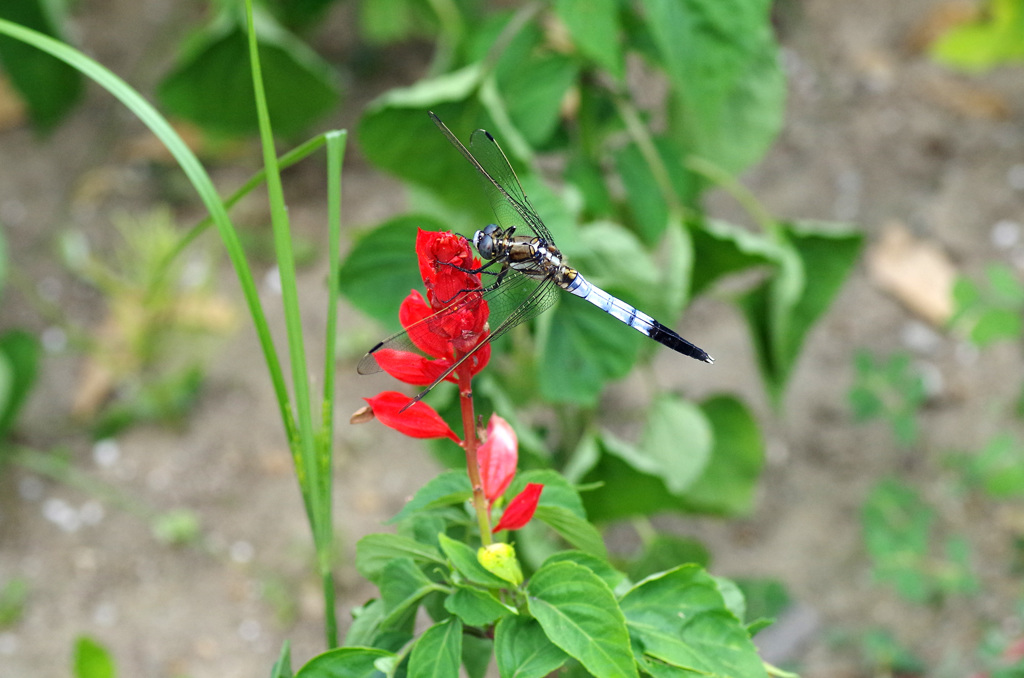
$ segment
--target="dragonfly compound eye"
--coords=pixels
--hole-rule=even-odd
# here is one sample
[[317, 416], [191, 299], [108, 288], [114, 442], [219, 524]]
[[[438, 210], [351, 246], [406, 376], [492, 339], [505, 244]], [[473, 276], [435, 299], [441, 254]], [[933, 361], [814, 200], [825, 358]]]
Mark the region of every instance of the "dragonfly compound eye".
[[482, 257], [487, 260], [493, 259], [495, 255], [494, 248], [495, 244], [490, 232], [490, 226], [488, 228], [477, 232], [474, 238], [474, 244]]

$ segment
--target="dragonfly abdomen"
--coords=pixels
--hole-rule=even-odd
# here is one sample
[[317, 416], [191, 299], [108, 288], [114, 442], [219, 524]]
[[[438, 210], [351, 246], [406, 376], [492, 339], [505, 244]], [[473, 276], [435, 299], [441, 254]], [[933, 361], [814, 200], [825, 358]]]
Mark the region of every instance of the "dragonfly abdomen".
[[556, 279], [556, 282], [567, 291], [588, 301], [627, 325], [656, 341], [682, 354], [707, 363], [713, 363], [714, 359], [702, 349], [683, 338], [672, 330], [645, 313], [593, 285], [574, 269], [566, 267]]

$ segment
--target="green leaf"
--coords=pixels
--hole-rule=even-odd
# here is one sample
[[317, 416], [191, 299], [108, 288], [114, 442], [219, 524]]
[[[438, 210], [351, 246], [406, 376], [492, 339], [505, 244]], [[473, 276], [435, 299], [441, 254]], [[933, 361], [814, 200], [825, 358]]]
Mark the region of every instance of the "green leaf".
[[394, 558], [383, 569], [378, 583], [387, 614], [381, 624], [386, 627], [416, 606], [422, 598], [434, 591], [446, 592], [445, 588], [430, 580], [410, 558]]
[[613, 567], [606, 558], [598, 557], [583, 551], [573, 550], [564, 550], [554, 554], [545, 560], [544, 564], [550, 564], [568, 561], [585, 567], [603, 580], [613, 592], [626, 580], [626, 575]]
[[[640, 446], [642, 453], [660, 467], [659, 476], [672, 494], [680, 495], [703, 473], [711, 455], [714, 440], [712, 430], [707, 418], [698, 406], [671, 394], [663, 394], [656, 399], [650, 408]], [[680, 454], [680, 446], [685, 446], [686, 454]]]
[[933, 58], [941, 63], [967, 71], [985, 70], [1006, 62], [1018, 62], [1024, 59], [1024, 33], [1021, 28], [1024, 23], [1024, 6], [1017, 0], [992, 0], [986, 4], [986, 11], [980, 12], [977, 20], [954, 28], [938, 38], [931, 46], [930, 51]]
[[681, 510], [682, 506], [678, 498], [672, 496], [659, 476], [660, 468], [638, 452], [635, 447], [603, 432], [597, 441], [599, 454], [596, 462], [581, 479], [581, 484], [595, 484], [595, 488], [582, 495], [587, 513], [592, 521], [599, 523], [640, 515], [651, 515], [666, 510]]
[[288, 640], [285, 640], [282, 645], [282, 648], [277, 660], [271, 670], [271, 678], [293, 678], [293, 674], [291, 668], [291, 659], [290, 644]]
[[965, 464], [969, 482], [975, 485], [981, 485], [989, 496], [998, 499], [1005, 499], [1024, 495], [1024, 448], [1013, 434], [1003, 433], [992, 438], [977, 455], [965, 455]]
[[970, 333], [970, 340], [981, 349], [1001, 340], [1019, 340], [1024, 332], [1024, 325], [1019, 310], [993, 308], [982, 311]]
[[[11, 82], [25, 100], [33, 125], [40, 131], [50, 131], [73, 108], [83, 92], [83, 79], [77, 69], [28, 44], [5, 36], [0, 38], [0, 60]], [[66, 42], [61, 30], [66, 18], [64, 12], [65, 5], [44, 0], [20, 0], [0, 3], [0, 17], [25, 27]]]
[[422, 215], [405, 215], [387, 221], [359, 237], [340, 268], [339, 275], [340, 292], [355, 306], [393, 331], [399, 329], [398, 312], [401, 303], [413, 289], [422, 289], [415, 249], [417, 230], [441, 231], [448, 230], [444, 224]]
[[374, 646], [383, 621], [386, 615], [384, 601], [377, 599], [372, 599], [362, 606], [353, 608], [352, 613], [353, 620], [345, 636], [345, 644], [355, 646]]
[[865, 633], [861, 643], [865, 660], [893, 675], [922, 675], [927, 673], [927, 667], [925, 662], [916, 657], [887, 631], [883, 629], [870, 629]]
[[336, 0], [268, 0], [267, 4], [282, 23], [291, 28], [302, 29], [311, 27], [323, 19], [325, 14], [330, 6]]
[[634, 581], [639, 581], [650, 575], [677, 567], [681, 564], [695, 563], [706, 567], [710, 561], [710, 555], [707, 549], [698, 541], [666, 534], [658, 534], [644, 545], [644, 550], [640, 557], [633, 561], [628, 571], [629, 578]]
[[579, 147], [569, 149], [572, 154], [569, 158], [564, 174], [565, 182], [574, 186], [582, 193], [585, 213], [590, 216], [599, 218], [606, 217], [613, 212], [612, 199], [600, 168], [598, 164], [584, 154]]
[[[670, 211], [664, 195], [647, 161], [634, 142], [621, 148], [615, 155], [616, 170], [623, 182], [629, 207], [633, 217], [634, 227], [646, 244], [653, 245], [658, 242], [669, 224]], [[685, 205], [699, 208], [695, 203], [699, 187], [693, 175], [681, 162], [685, 155], [676, 143], [664, 137], [655, 137], [653, 141], [659, 157], [666, 171], [677, 198]]]
[[28, 598], [29, 588], [27, 579], [20, 577], [14, 577], [6, 581], [0, 589], [0, 630], [12, 626], [22, 618]]
[[379, 578], [389, 562], [397, 558], [409, 558], [416, 562], [444, 564], [444, 560], [436, 549], [406, 537], [388, 534], [371, 534], [359, 540], [357, 546], [356, 567], [360, 574], [374, 583], [379, 583]]
[[1024, 287], [1019, 280], [1014, 269], [1007, 265], [999, 264], [986, 266], [986, 278], [995, 298], [998, 302], [1007, 306], [1020, 309], [1024, 304]]
[[[255, 134], [258, 130], [252, 76], [249, 69], [248, 42], [245, 28], [227, 15], [223, 16], [190, 40], [174, 70], [165, 77], [158, 87], [157, 95], [169, 112], [192, 122], [210, 133], [229, 136]], [[335, 75], [330, 66], [305, 44], [286, 31], [268, 15], [261, 15], [257, 24], [261, 67], [270, 119], [276, 133], [287, 136], [303, 132], [322, 116], [336, 107], [340, 94]]]
[[692, 228], [692, 236], [694, 252], [692, 294], [698, 295], [722, 277], [766, 265], [777, 266], [783, 258], [783, 249], [764, 235], [727, 222], [711, 219], [703, 220]]
[[741, 589], [746, 602], [747, 616], [743, 621], [749, 622], [760, 619], [769, 619], [777, 617], [792, 605], [792, 600], [784, 584], [780, 580], [762, 578], [760, 579], [739, 579], [734, 582]]
[[702, 475], [690, 485], [683, 495], [684, 500], [694, 509], [704, 512], [723, 515], [744, 515], [752, 510], [756, 487], [764, 464], [764, 443], [755, 416], [741, 401], [731, 396], [717, 396], [700, 403], [700, 408], [710, 425], [714, 442], [709, 462], [705, 467]]
[[490, 572], [480, 564], [475, 550], [463, 543], [450, 538], [441, 533], [438, 538], [442, 549], [456, 571], [468, 581], [485, 587], [501, 589], [507, 587], [508, 583]]
[[407, 674], [409, 678], [458, 678], [461, 660], [462, 644], [462, 624], [455, 616], [429, 627], [417, 641], [411, 653]]
[[858, 258], [864, 235], [848, 229], [838, 229], [817, 222], [779, 224], [778, 232], [783, 246], [780, 269], [768, 282], [740, 298], [739, 302], [750, 326], [761, 372], [774, 405], [780, 407], [785, 388], [804, 341], [812, 326], [825, 311], [839, 290]]
[[624, 73], [624, 66], [618, 13], [619, 9], [617, 0], [555, 0], [555, 10], [559, 18], [569, 30], [574, 42], [582, 54], [595, 62], [618, 80], [622, 80]]
[[344, 647], [331, 650], [321, 654], [311, 659], [296, 673], [295, 678], [383, 678], [383, 673], [377, 669], [377, 663], [381, 661], [395, 658], [395, 654], [381, 649], [365, 647]]
[[610, 589], [599, 577], [586, 568], [571, 562], [559, 562], [543, 566], [533, 575], [527, 587], [529, 609], [551, 641], [565, 652], [579, 661], [591, 674], [600, 678], [637, 677], [637, 673], [623, 616]]
[[536, 620], [519, 616], [509, 616], [501, 619], [496, 626], [494, 652], [499, 674], [503, 678], [542, 678], [554, 672], [566, 662], [568, 656], [549, 640], [541, 626]]
[[75, 643], [73, 663], [73, 670], [75, 678], [114, 678], [116, 674], [115, 663], [106, 648], [90, 637], [84, 636], [79, 636]]
[[370, 43], [379, 43], [383, 44], [396, 42], [409, 37], [422, 27], [416, 24], [421, 18], [418, 14], [416, 4], [407, 0], [375, 0], [360, 3], [359, 12], [359, 36]]
[[10, 431], [21, 408], [24, 404], [38, 377], [40, 346], [34, 336], [21, 330], [10, 330], [0, 336], [0, 438]]
[[462, 655], [461, 659], [467, 678], [488, 678], [495, 644], [491, 638], [465, 634], [463, 640]]
[[658, 271], [650, 255], [636, 236], [615, 222], [600, 221], [589, 224], [580, 231], [579, 251], [573, 251], [572, 264], [584, 272], [590, 282], [629, 302], [653, 308], [652, 313], [662, 310], [662, 302], [656, 290], [660, 287], [661, 281]]
[[475, 128], [488, 125], [490, 121], [484, 114], [480, 105], [469, 99], [479, 86], [482, 73], [479, 63], [456, 72], [420, 81], [411, 87], [391, 90], [371, 103], [359, 123], [357, 132], [361, 149], [370, 162], [402, 179], [416, 184], [448, 202], [483, 219], [493, 218], [475, 171], [439, 131], [428, 116], [428, 111], [434, 111], [464, 143], [468, 144], [470, 134]]
[[507, 615], [516, 615], [515, 609], [506, 605], [489, 593], [473, 588], [456, 585], [454, 593], [447, 597], [444, 604], [446, 610], [455, 615], [466, 625], [481, 627], [486, 626]]
[[685, 565], [641, 581], [623, 597], [620, 604], [631, 634], [641, 644], [644, 654], [674, 666], [698, 671], [707, 675], [752, 677], [767, 676], [760, 658], [741, 622], [727, 610], [717, 582], [697, 565]]
[[561, 295], [557, 306], [546, 314], [541, 323], [541, 358], [537, 368], [541, 397], [546, 401], [556, 403], [574, 403], [588, 407], [595, 406], [606, 382], [626, 375], [635, 363], [643, 336], [586, 302], [570, 295]]
[[700, 156], [734, 173], [757, 161], [770, 145], [781, 128], [785, 96], [785, 81], [779, 65], [779, 57], [770, 22], [770, 2], [766, 0], [643, 0], [646, 24], [673, 86], [675, 113], [673, 123], [674, 136]]
[[412, 499], [408, 501], [402, 509], [389, 523], [399, 522], [408, 518], [414, 513], [429, 509], [464, 503], [472, 496], [472, 488], [466, 471], [462, 469], [443, 472], [429, 481], [416, 492]]
[[741, 513], [750, 509], [754, 491], [763, 463], [763, 443], [755, 420], [745, 406], [733, 397], [722, 396], [710, 399], [699, 407], [710, 426], [714, 443], [710, 458], [701, 475], [680, 494], [675, 495], [667, 488], [664, 478], [673, 471], [670, 466], [691, 453], [690, 440], [678, 440], [674, 456], [670, 455], [659, 460], [653, 459], [635, 447], [606, 433], [599, 440], [599, 457], [580, 481], [585, 484], [600, 483], [599, 487], [583, 495], [588, 517], [595, 522], [602, 522], [638, 515], [649, 515], [666, 510], [723, 514]]
[[578, 77], [578, 68], [572, 60], [559, 54], [532, 53], [526, 60], [520, 63], [516, 69], [507, 71], [505, 77], [499, 77], [498, 85], [506, 104], [509, 116], [526, 141], [533, 147], [541, 146], [549, 140], [557, 126], [563, 98]]
[[557, 507], [538, 505], [534, 518], [543, 522], [549, 526], [572, 545], [587, 553], [602, 558], [607, 558], [607, 552], [600, 532], [590, 523], [576, 515], [568, 509]]

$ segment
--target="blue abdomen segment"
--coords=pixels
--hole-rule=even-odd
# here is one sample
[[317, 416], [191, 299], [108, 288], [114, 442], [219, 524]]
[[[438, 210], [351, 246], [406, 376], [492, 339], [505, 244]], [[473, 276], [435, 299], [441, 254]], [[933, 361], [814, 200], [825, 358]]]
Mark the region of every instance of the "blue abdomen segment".
[[650, 316], [590, 283], [576, 271], [575, 276], [565, 289], [569, 292], [586, 300], [627, 325], [658, 342], [682, 354], [707, 363], [713, 363], [714, 359], [702, 349], [682, 337]]

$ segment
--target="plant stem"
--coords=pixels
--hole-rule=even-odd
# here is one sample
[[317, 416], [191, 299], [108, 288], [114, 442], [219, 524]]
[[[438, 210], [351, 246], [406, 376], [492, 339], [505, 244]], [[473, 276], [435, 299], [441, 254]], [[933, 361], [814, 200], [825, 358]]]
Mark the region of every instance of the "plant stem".
[[673, 186], [666, 166], [636, 108], [628, 98], [615, 92], [613, 100], [630, 136], [637, 145], [640, 152], [647, 164], [657, 186], [671, 213], [681, 215], [683, 211], [682, 206]]
[[685, 163], [688, 169], [707, 178], [730, 194], [748, 213], [758, 224], [766, 234], [778, 236], [778, 226], [776, 221], [757, 199], [752, 192], [727, 171], [706, 159], [691, 155], [686, 158]]
[[468, 475], [471, 481], [473, 506], [477, 517], [482, 544], [486, 546], [492, 543], [490, 524], [487, 508], [487, 503], [482, 484], [477, 456], [478, 442], [477, 438], [471, 380], [472, 376], [472, 369], [467, 362], [457, 370], [459, 386], [459, 394], [464, 433], [463, 442], [466, 458]]

